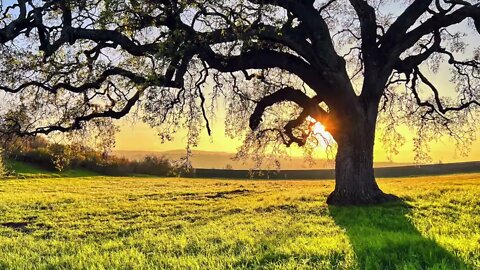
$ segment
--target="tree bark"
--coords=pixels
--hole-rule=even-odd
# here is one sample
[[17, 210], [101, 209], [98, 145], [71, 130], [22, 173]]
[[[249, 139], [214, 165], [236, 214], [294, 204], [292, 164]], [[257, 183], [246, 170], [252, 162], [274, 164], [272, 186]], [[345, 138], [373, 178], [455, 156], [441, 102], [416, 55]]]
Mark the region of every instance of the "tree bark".
[[374, 119], [366, 120], [364, 116], [349, 117], [348, 122], [344, 123], [337, 139], [338, 149], [336, 158], [335, 171], [336, 184], [335, 189], [328, 197], [327, 203], [331, 205], [356, 205], [375, 204], [384, 202], [395, 199], [395, 196], [383, 193], [378, 186], [375, 179], [373, 165], [373, 154], [375, 134], [376, 118], [376, 114]]

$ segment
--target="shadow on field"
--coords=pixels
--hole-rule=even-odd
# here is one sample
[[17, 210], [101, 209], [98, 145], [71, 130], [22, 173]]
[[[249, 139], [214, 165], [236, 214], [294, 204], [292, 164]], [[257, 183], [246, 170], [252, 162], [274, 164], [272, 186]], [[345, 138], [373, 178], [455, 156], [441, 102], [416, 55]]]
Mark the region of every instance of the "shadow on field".
[[415, 227], [411, 222], [406, 215], [411, 211], [411, 206], [404, 202], [396, 202], [379, 206], [353, 207], [340, 207], [330, 206], [329, 211], [336, 224], [345, 229], [346, 233], [349, 238], [356, 256], [359, 269], [469, 269], [469, 267], [460, 259], [439, 245], [433, 240], [424, 237]]

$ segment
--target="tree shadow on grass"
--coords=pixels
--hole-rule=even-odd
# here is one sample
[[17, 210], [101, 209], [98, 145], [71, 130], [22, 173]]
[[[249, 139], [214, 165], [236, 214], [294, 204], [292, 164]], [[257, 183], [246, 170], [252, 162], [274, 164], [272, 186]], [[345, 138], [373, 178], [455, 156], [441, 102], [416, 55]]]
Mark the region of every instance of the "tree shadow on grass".
[[340, 207], [330, 206], [329, 211], [336, 224], [344, 228], [354, 250], [359, 269], [472, 269], [456, 256], [437, 244], [434, 240], [425, 238], [415, 227], [406, 216], [410, 212], [412, 207], [404, 202], [397, 202], [376, 206], [354, 207]]

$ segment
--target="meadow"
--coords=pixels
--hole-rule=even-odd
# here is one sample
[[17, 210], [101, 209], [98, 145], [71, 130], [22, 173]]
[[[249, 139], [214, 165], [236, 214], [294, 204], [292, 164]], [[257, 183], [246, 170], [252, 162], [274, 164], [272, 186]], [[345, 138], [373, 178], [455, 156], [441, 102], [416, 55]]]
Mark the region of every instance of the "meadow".
[[333, 181], [290, 181], [230, 180], [128, 177], [119, 178], [103, 177], [72, 177], [9, 179], [0, 181], [0, 269], [480, 269], [480, 174], [459, 174], [446, 176], [380, 179], [379, 184], [383, 190], [400, 196], [404, 201], [378, 206], [354, 207], [330, 207], [325, 204], [326, 197], [333, 188]]

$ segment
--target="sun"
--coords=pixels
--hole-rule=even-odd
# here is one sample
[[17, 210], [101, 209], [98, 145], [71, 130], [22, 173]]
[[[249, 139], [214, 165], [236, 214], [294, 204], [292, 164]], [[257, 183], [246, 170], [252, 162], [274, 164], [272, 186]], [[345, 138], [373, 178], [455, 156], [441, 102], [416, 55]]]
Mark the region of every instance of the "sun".
[[313, 127], [312, 130], [314, 135], [315, 134], [325, 134], [328, 132], [325, 130], [325, 126], [323, 126], [320, 122], [316, 122]]
[[331, 134], [327, 131], [325, 126], [321, 123], [310, 117], [306, 119], [311, 123], [310, 128], [311, 132], [311, 136], [315, 138], [317, 142], [316, 145], [322, 148], [325, 149], [333, 144], [334, 140]]

